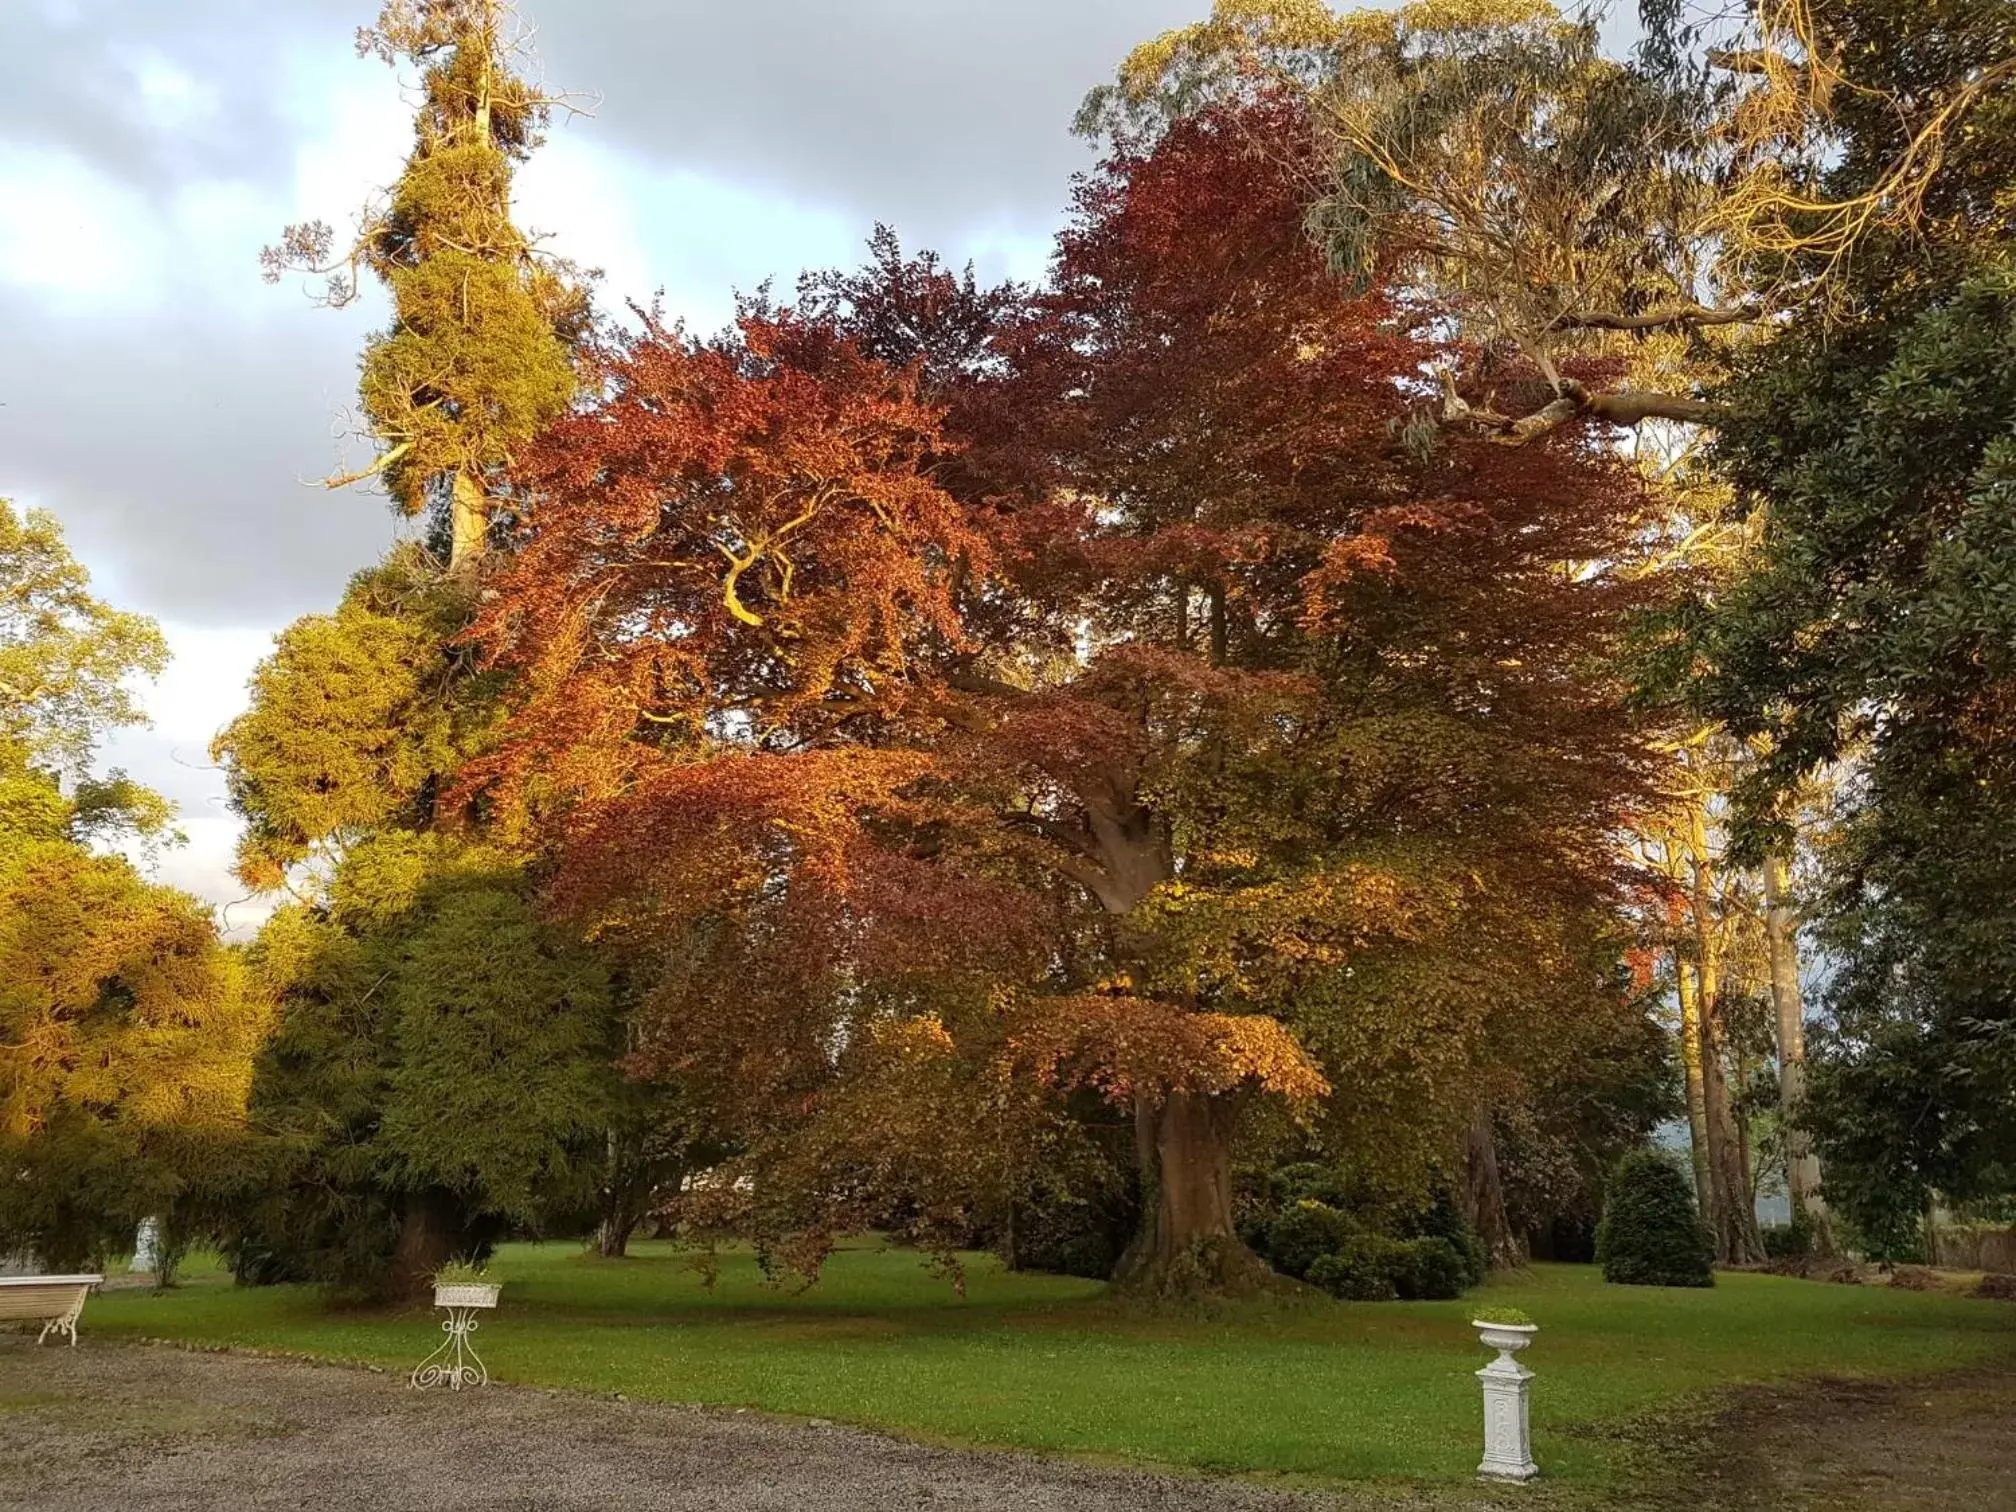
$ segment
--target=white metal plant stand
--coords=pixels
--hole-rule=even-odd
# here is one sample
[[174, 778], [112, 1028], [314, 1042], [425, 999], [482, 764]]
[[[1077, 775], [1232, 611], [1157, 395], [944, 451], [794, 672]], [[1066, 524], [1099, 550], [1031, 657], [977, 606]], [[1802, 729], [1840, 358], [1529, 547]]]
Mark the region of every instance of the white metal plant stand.
[[436, 1286], [435, 1305], [447, 1311], [448, 1318], [441, 1326], [445, 1336], [435, 1350], [413, 1371], [409, 1382], [415, 1390], [444, 1385], [453, 1390], [489, 1384], [488, 1373], [470, 1338], [478, 1327], [476, 1312], [497, 1307], [500, 1285], [478, 1283]]
[[1485, 1452], [1477, 1473], [1486, 1477], [1524, 1482], [1538, 1476], [1539, 1468], [1532, 1458], [1529, 1411], [1530, 1380], [1534, 1374], [1513, 1357], [1530, 1343], [1538, 1328], [1534, 1325], [1473, 1321], [1482, 1343], [1500, 1352], [1495, 1360], [1475, 1373], [1483, 1389]]

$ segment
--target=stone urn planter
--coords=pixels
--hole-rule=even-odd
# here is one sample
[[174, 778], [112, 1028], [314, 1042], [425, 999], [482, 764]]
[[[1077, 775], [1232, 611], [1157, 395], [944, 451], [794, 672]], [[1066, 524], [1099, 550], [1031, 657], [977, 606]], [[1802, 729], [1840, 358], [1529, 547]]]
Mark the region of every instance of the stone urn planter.
[[1487, 1347], [1499, 1351], [1502, 1358], [1513, 1355], [1527, 1347], [1538, 1332], [1538, 1325], [1494, 1322], [1486, 1320], [1473, 1320], [1472, 1325], [1477, 1330], [1481, 1342]]
[[488, 1385], [487, 1369], [474, 1348], [472, 1336], [479, 1326], [475, 1313], [498, 1307], [502, 1283], [475, 1281], [437, 1282], [434, 1287], [434, 1305], [446, 1311], [449, 1317], [441, 1326], [445, 1336], [437, 1348], [412, 1372], [410, 1383], [415, 1390], [444, 1385], [457, 1392], [465, 1386]]
[[1483, 1388], [1485, 1451], [1477, 1472], [1483, 1477], [1524, 1482], [1540, 1473], [1531, 1453], [1529, 1406], [1531, 1372], [1514, 1357], [1531, 1344], [1539, 1329], [1535, 1324], [1475, 1319], [1472, 1324], [1485, 1347], [1498, 1351], [1497, 1358], [1476, 1373]]

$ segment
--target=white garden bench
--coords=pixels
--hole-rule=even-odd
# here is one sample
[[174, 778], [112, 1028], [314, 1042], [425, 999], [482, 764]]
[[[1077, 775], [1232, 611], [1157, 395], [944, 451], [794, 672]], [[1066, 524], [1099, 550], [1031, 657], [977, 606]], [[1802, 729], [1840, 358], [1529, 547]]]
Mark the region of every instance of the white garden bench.
[[65, 1276], [22, 1276], [0, 1277], [0, 1321], [42, 1321], [43, 1327], [36, 1343], [41, 1344], [52, 1331], [67, 1335], [73, 1348], [77, 1338], [77, 1322], [90, 1291], [104, 1280], [102, 1275], [69, 1275]]

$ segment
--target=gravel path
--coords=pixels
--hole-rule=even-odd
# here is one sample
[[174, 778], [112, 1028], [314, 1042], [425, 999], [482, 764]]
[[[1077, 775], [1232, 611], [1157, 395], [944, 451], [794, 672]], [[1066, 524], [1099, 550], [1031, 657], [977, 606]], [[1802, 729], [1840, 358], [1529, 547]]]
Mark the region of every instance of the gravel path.
[[922, 1447], [846, 1428], [783, 1423], [748, 1414], [639, 1405], [577, 1395], [494, 1387], [460, 1394], [411, 1391], [402, 1378], [303, 1363], [84, 1341], [78, 1348], [35, 1347], [31, 1338], [0, 1333], [0, 1508], [12, 1512], [214, 1512], [314, 1508], [321, 1512], [434, 1512], [449, 1506], [504, 1512], [649, 1509], [653, 1512], [857, 1512], [1014, 1510], [1022, 1512], [1311, 1512], [1337, 1503], [1225, 1482], [1176, 1480], [1004, 1453], [968, 1453]]

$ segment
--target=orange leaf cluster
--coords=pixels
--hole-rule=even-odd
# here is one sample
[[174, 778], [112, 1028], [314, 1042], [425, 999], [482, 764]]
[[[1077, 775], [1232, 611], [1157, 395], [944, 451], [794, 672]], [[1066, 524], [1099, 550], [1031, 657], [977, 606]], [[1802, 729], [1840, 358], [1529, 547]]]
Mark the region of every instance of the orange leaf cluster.
[[1250, 1088], [1271, 1092], [1299, 1105], [1324, 1097], [1331, 1089], [1316, 1062], [1280, 1022], [1269, 1016], [1196, 1012], [1165, 1002], [1129, 996], [1093, 993], [1027, 1000], [1009, 1010], [1014, 1049], [1051, 1082], [1095, 1087], [1112, 1101], [1130, 1101], [1138, 1092], [1158, 1096], [1171, 1092], [1224, 1093]]

